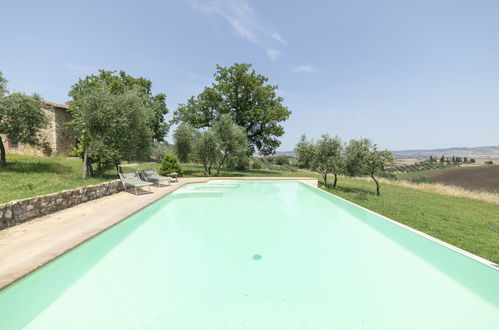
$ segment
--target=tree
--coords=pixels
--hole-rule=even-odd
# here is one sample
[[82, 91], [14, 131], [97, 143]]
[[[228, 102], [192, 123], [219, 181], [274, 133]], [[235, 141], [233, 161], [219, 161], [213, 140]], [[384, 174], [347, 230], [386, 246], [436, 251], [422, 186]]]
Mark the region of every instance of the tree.
[[354, 176], [365, 174], [365, 166], [371, 145], [371, 140], [363, 138], [365, 139], [353, 140], [349, 141], [348, 145], [345, 147], [344, 168], [346, 174], [353, 177]]
[[[15, 93], [0, 99], [0, 134], [5, 135], [9, 140], [35, 146], [39, 146], [42, 141], [40, 142], [39, 131], [47, 125], [47, 119], [42, 109], [42, 104], [38, 96], [30, 96], [19, 93]], [[0, 136], [0, 166], [6, 166], [6, 151]]]
[[300, 168], [305, 168], [310, 169], [312, 160], [314, 155], [313, 141], [311, 141], [307, 140], [306, 135], [302, 135], [300, 140], [297, 144], [294, 150], [294, 151], [297, 156], [297, 166]]
[[162, 164], [160, 168], [158, 173], [161, 175], [169, 175], [173, 173], [177, 173], [179, 176], [183, 173], [182, 172], [181, 168], [176, 156], [172, 153], [166, 153], [162, 161]]
[[196, 133], [196, 130], [190, 125], [186, 123], [181, 123], [178, 127], [173, 135], [175, 152], [180, 162], [188, 162], [192, 154]]
[[7, 81], [4, 77], [2, 72], [0, 70], [0, 98], [5, 96], [8, 92], [7, 87]]
[[380, 194], [380, 185], [379, 181], [375, 178], [375, 174], [380, 172], [384, 170], [384, 166], [389, 163], [393, 163], [394, 159], [392, 153], [386, 150], [382, 151], [378, 151], [375, 143], [370, 149], [367, 157], [367, 161], [365, 165], [367, 172], [375, 182], [377, 195], [378, 197]]
[[331, 172], [334, 176], [334, 180], [333, 187], [336, 188], [338, 174], [343, 170], [343, 159], [342, 154], [343, 146], [341, 140], [337, 137], [331, 138], [328, 134], [324, 134], [315, 144], [314, 149], [314, 155], [311, 164], [312, 169], [320, 173], [323, 177], [325, 186], [327, 183], [327, 175]]
[[257, 150], [264, 155], [272, 155], [280, 144], [279, 138], [284, 134], [284, 128], [279, 124], [288, 118], [291, 113], [282, 103], [283, 99], [276, 94], [277, 86], [267, 84], [268, 78], [255, 72], [250, 64], [235, 64], [229, 67], [224, 67], [217, 65], [214, 83], [209, 87], [205, 87], [204, 91], [198, 95], [192, 97], [184, 104], [180, 104], [174, 115], [174, 122], [186, 122], [197, 128], [212, 127], [224, 113], [230, 115], [237, 125], [244, 128], [249, 142], [251, 153]]
[[248, 149], [248, 141], [243, 127], [237, 126], [230, 116], [230, 115], [224, 113], [213, 125], [212, 129], [217, 143], [219, 154], [217, 166], [217, 175], [219, 175], [221, 167], [231, 158], [238, 157], [245, 154]]
[[157, 141], [163, 141], [169, 129], [169, 125], [165, 120], [165, 115], [169, 112], [165, 102], [166, 94], [159, 94], [153, 95], [151, 90], [152, 86], [152, 81], [142, 77], [136, 78], [125, 73], [125, 71], [113, 71], [99, 70], [99, 74], [87, 76], [83, 79], [79, 79], [77, 83], [73, 85], [68, 95], [73, 98], [70, 104], [70, 111], [79, 107], [81, 101], [85, 96], [88, 91], [104, 87], [108, 89], [111, 94], [116, 95], [122, 95], [127, 91], [134, 90], [141, 100], [144, 106], [148, 108], [152, 111], [153, 115], [148, 117], [148, 125], [152, 133], [151, 138]]
[[[117, 166], [122, 160], [131, 160], [142, 159], [149, 155], [153, 134], [150, 123], [154, 114], [151, 108], [144, 105], [141, 92], [134, 88], [126, 91], [121, 94], [115, 94], [107, 87], [98, 87], [88, 89], [78, 97], [78, 102], [72, 105], [73, 118], [72, 123], [73, 128], [79, 133], [84, 152], [84, 160], [88, 159], [99, 164], [113, 164]], [[85, 161], [84, 170], [84, 178], [90, 164]]]
[[219, 154], [217, 140], [212, 130], [209, 129], [198, 133], [193, 148], [194, 159], [203, 165], [205, 175], [211, 176], [211, 172], [212, 166], [218, 162]]

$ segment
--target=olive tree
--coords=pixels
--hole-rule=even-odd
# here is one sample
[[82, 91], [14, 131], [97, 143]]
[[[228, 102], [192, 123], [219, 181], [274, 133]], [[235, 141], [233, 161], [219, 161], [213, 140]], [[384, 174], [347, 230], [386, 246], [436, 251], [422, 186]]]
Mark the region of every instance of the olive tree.
[[[42, 104], [38, 96], [30, 96], [20, 93], [15, 93], [0, 99], [0, 134], [6, 136], [10, 141], [14, 141], [34, 146], [39, 146], [41, 142], [39, 134], [40, 130], [47, 125], [47, 119], [42, 109]], [[0, 166], [6, 166], [6, 152], [1, 136], [0, 139]]]
[[386, 150], [381, 151], [377, 150], [377, 146], [375, 144], [370, 147], [369, 153], [366, 158], [366, 162], [365, 166], [367, 174], [373, 179], [376, 185], [377, 196], [381, 195], [380, 194], [380, 185], [379, 181], [375, 178], [375, 174], [383, 171], [386, 164], [393, 163], [394, 159], [392, 153]]
[[166, 94], [152, 94], [152, 82], [148, 79], [141, 77], [134, 77], [123, 71], [115, 72], [117, 71], [99, 70], [99, 73], [87, 76], [74, 84], [68, 94], [73, 99], [70, 103], [70, 111], [79, 106], [82, 99], [86, 97], [86, 93], [97, 88], [107, 88], [110, 94], [117, 95], [121, 95], [133, 89], [145, 107], [151, 111], [152, 115], [148, 115], [148, 122], [149, 130], [152, 131], [151, 138], [157, 141], [163, 141], [169, 129], [169, 123], [166, 122], [165, 116], [169, 111], [166, 105]]
[[217, 66], [214, 77], [215, 81], [210, 87], [206, 87], [199, 95], [191, 97], [185, 104], [180, 104], [174, 115], [174, 122], [186, 122], [197, 128], [204, 128], [211, 127], [225, 114], [229, 115], [237, 125], [243, 127], [248, 140], [251, 152], [257, 150], [264, 155], [272, 155], [280, 144], [279, 138], [284, 134], [284, 129], [280, 123], [286, 120], [292, 112], [282, 104], [283, 99], [276, 94], [277, 86], [268, 84], [268, 78], [255, 72], [250, 64], [237, 63], [229, 67]]
[[140, 92], [135, 89], [126, 90], [123, 94], [114, 94], [106, 87], [98, 87], [88, 90], [80, 96], [77, 104], [73, 104], [72, 109], [73, 120], [72, 125], [79, 134], [84, 151], [84, 175], [86, 179], [87, 169], [91, 170], [90, 162], [95, 162], [102, 164], [113, 164], [117, 166], [122, 160], [131, 160], [142, 159], [149, 155], [153, 133], [150, 123], [154, 113], [151, 108], [144, 105]]
[[213, 165], [218, 164], [219, 153], [217, 140], [212, 130], [204, 130], [197, 134], [193, 148], [193, 155], [195, 160], [203, 165], [205, 175], [211, 176], [212, 172], [211, 172]]
[[336, 188], [338, 176], [343, 170], [343, 145], [341, 141], [337, 136], [333, 138], [327, 134], [323, 134], [316, 142], [309, 141], [304, 134], [295, 149], [298, 159], [299, 164], [303, 166], [307, 166], [310, 170], [318, 172], [322, 175], [325, 185], [327, 185], [327, 178], [328, 174], [333, 174], [334, 178], [333, 187]]
[[196, 130], [190, 125], [186, 123], [181, 123], [175, 131], [173, 136], [174, 140], [174, 146], [175, 152], [180, 162], [185, 162], [189, 161], [192, 156], [196, 134]]
[[344, 150], [344, 170], [345, 174], [352, 177], [361, 175], [365, 174], [365, 167], [372, 143], [369, 139], [364, 138], [364, 139], [355, 140], [355, 139], [349, 141]]
[[314, 148], [314, 152], [311, 164], [311, 168], [320, 173], [323, 177], [325, 186], [327, 183], [327, 175], [330, 173], [334, 175], [333, 187], [336, 188], [338, 176], [343, 169], [343, 161], [342, 152], [343, 146], [341, 140], [337, 136], [333, 138], [326, 134], [316, 141]]
[[302, 168], [310, 169], [314, 154], [313, 141], [308, 140], [305, 134], [302, 135], [300, 140], [295, 147], [294, 151], [297, 157], [297, 167]]
[[219, 155], [217, 165], [217, 175], [219, 175], [222, 167], [230, 158], [237, 158], [246, 153], [248, 148], [248, 141], [243, 127], [237, 126], [230, 116], [225, 114], [221, 116], [219, 120], [214, 123], [212, 129], [217, 143]]

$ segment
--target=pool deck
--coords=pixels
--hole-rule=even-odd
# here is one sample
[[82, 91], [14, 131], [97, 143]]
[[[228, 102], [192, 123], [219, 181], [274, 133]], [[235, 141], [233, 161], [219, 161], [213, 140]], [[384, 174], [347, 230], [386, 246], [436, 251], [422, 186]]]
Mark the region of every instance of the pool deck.
[[182, 178], [168, 186], [159, 188], [155, 187], [151, 188], [152, 193], [137, 196], [130, 192], [122, 192], [91, 201], [42, 217], [0, 231], [0, 290], [57, 257], [101, 232], [125, 219], [136, 212], [182, 186], [191, 183], [202, 183], [211, 180], [296, 180], [317, 187], [317, 179], [302, 177], [204, 177], [202, 178]]

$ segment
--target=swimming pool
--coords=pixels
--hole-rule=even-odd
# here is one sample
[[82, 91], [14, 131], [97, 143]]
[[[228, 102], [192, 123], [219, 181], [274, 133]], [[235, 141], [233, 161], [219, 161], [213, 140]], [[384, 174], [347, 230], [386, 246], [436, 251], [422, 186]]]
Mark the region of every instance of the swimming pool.
[[499, 271], [348, 202], [302, 183], [291, 181], [215, 181], [186, 185], [6, 288], [0, 292], [0, 329], [154, 329], [349, 329], [496, 329], [499, 322]]

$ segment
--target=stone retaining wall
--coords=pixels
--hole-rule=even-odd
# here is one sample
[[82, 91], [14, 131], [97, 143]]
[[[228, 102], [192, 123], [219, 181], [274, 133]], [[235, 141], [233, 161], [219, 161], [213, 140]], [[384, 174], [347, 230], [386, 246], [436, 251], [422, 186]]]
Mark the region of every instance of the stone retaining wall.
[[38, 217], [53, 213], [76, 205], [82, 203], [119, 192], [123, 190], [123, 186], [120, 180], [114, 181], [62, 191], [61, 192], [45, 195], [19, 200], [12, 201], [4, 204], [0, 204], [0, 230], [23, 223], [32, 219]]

